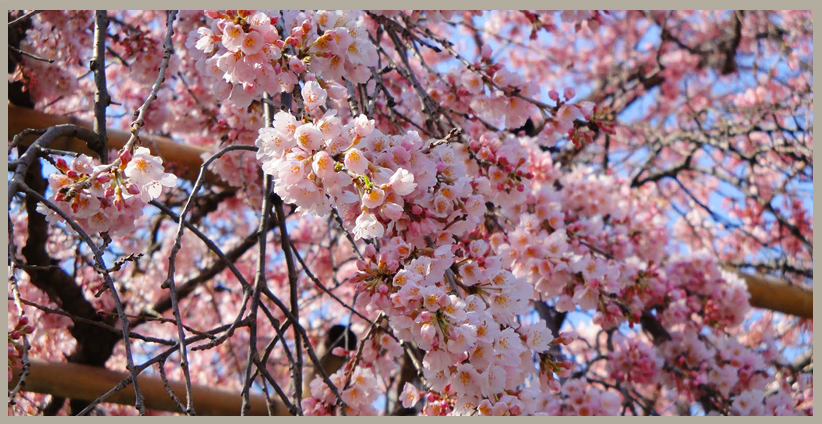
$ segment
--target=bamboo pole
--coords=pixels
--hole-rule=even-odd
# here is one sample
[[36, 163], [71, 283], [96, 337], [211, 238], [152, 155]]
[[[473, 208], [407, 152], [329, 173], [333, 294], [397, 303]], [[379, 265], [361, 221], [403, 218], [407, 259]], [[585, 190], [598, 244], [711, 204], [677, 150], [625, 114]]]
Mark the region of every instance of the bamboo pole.
[[[174, 168], [166, 172], [172, 172], [181, 178], [193, 181], [196, 179], [203, 161], [202, 155], [213, 153], [206, 148], [179, 143], [169, 138], [145, 134], [140, 136], [143, 146], [149, 148], [153, 154], [163, 158], [164, 162], [169, 162], [179, 165]], [[9, 103], [8, 115], [9, 119], [8, 134], [9, 140], [27, 128], [36, 129], [43, 129], [62, 124], [74, 124], [89, 129], [93, 128], [91, 123], [71, 117], [47, 114], [31, 109], [20, 107]], [[55, 149], [86, 154], [90, 156], [96, 157], [96, 153], [89, 149], [83, 140], [64, 137], [55, 141], [50, 147]], [[107, 130], [109, 151], [122, 148], [130, 137], [130, 132], [109, 128]], [[209, 172], [207, 181], [227, 188], [227, 186], [220, 178]], [[37, 135], [31, 135], [20, 143], [25, 146], [29, 145], [36, 139]]]
[[752, 306], [760, 308], [767, 309], [801, 317], [807, 319], [813, 319], [813, 309], [812, 290], [790, 284], [783, 280], [763, 275], [753, 275], [734, 270], [746, 283], [750, 294], [750, 302]]
[[[56, 363], [32, 359], [24, 389], [26, 391], [88, 401], [93, 401], [129, 376], [128, 372], [120, 372], [98, 367], [69, 363]], [[197, 401], [197, 415], [235, 416], [240, 414], [242, 400], [239, 394], [215, 388], [211, 386], [197, 385], [192, 387], [194, 397]], [[146, 408], [152, 410], [183, 413], [167, 393], [160, 377], [141, 374], [138, 379], [145, 403]], [[251, 394], [249, 398], [251, 406], [250, 415], [263, 416], [268, 415], [265, 396], [258, 394]], [[134, 391], [124, 389], [109, 396], [105, 402], [126, 405], [134, 405], [135, 399]], [[283, 416], [290, 415], [286, 407], [277, 399], [272, 398], [274, 415]], [[169, 385], [177, 396], [185, 393], [185, 382], [169, 380]], [[13, 379], [9, 383], [9, 390], [15, 386], [19, 377], [19, 370], [15, 369]]]

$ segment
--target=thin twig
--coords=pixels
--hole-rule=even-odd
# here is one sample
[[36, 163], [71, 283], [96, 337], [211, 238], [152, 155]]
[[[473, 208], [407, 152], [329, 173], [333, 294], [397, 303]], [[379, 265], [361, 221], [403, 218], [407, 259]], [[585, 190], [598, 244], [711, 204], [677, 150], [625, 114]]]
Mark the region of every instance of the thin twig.
[[41, 61], [49, 63], [54, 63], [55, 59], [44, 58], [17, 48], [11, 45], [8, 45], [8, 48], [13, 51], [17, 53], [35, 60]]
[[19, 17], [8, 23], [8, 28], [10, 29], [15, 27], [23, 23], [32, 17], [44, 11], [45, 10], [34, 10], [32, 11], [27, 13]]
[[178, 406], [183, 413], [186, 413], [186, 408], [175, 394], [169, 384], [164, 368], [165, 364], [165, 360], [163, 360], [158, 362], [158, 367], [159, 373], [165, 389], [169, 396]]

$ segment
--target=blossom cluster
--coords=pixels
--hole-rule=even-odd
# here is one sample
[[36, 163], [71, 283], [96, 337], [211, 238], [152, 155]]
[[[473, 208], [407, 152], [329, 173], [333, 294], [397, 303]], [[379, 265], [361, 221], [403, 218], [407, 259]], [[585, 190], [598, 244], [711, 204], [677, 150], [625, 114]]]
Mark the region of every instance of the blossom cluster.
[[[345, 366], [328, 377], [332, 383], [340, 390], [342, 399], [348, 407], [345, 414], [352, 415], [377, 415], [373, 405], [381, 393], [376, 375], [392, 375], [396, 369], [396, 363], [403, 353], [403, 349], [397, 340], [391, 336], [383, 327], [375, 327], [376, 332], [374, 336], [366, 340], [363, 344], [362, 350], [346, 350], [340, 346], [334, 349], [333, 354], [350, 358]], [[310, 396], [303, 401], [302, 407], [306, 415], [326, 416], [335, 414], [336, 397], [330, 388], [319, 375], [310, 384]]]
[[[96, 164], [90, 156], [80, 155], [69, 164], [63, 158], [58, 158], [55, 162], [57, 173], [50, 174], [48, 180], [52, 192], [51, 200], [83, 228], [92, 233], [107, 232], [111, 235], [129, 235], [135, 227], [135, 222], [142, 214], [144, 205], [162, 195], [163, 187], [175, 187], [177, 176], [164, 172], [161, 158], [152, 155], [147, 147], [136, 147], [133, 154], [128, 150], [121, 150], [117, 161], [110, 165]], [[37, 211], [45, 215], [48, 221], [53, 223], [63, 219], [54, 211], [42, 203], [37, 206]]]
[[[363, 83], [371, 76], [368, 67], [376, 65], [376, 50], [362, 24], [363, 16], [358, 12], [328, 11], [311, 12], [285, 11], [281, 14], [275, 11], [206, 11], [210, 26], [200, 28], [189, 34], [186, 45], [197, 57], [196, 68], [214, 79], [212, 90], [219, 99], [229, 99], [237, 108], [245, 108], [264, 93], [291, 93], [305, 73], [311, 73], [311, 79], [322, 78], [326, 88], [331, 88], [335, 98], [340, 98], [346, 93], [341, 83], [344, 74], [347, 80]], [[316, 98], [308, 102], [312, 107], [318, 103]]]

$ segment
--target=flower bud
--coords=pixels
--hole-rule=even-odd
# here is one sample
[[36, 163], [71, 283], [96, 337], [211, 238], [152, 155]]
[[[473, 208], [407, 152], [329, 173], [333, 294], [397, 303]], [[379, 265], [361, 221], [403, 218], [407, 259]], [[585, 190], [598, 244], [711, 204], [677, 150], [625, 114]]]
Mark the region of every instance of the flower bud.
[[58, 158], [55, 160], [55, 164], [57, 168], [63, 171], [66, 171], [68, 168], [68, 166], [66, 162], [63, 158]]

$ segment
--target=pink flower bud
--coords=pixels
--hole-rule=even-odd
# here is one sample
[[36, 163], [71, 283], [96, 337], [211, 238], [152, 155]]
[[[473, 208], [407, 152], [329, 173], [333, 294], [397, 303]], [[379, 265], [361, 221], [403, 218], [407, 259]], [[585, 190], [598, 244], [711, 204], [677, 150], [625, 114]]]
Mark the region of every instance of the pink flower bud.
[[548, 95], [550, 99], [556, 102], [559, 100], [559, 94], [557, 91], [553, 90], [552, 90], [550, 91], [549, 91]]
[[564, 89], [564, 96], [566, 100], [569, 100], [575, 96], [575, 91], [573, 88], [569, 87]]
[[11, 333], [10, 337], [14, 340], [16, 340], [20, 338], [21, 336], [20, 332], [15, 330], [16, 331], [11, 332]]
[[346, 350], [343, 348], [338, 346], [333, 349], [331, 353], [336, 356], [346, 356]]
[[66, 162], [63, 158], [57, 158], [55, 162], [56, 167], [61, 170], [64, 171], [68, 170], [68, 166]]
[[112, 180], [110, 173], [104, 173], [99, 175], [98, 176], [96, 179], [99, 183], [106, 183]]
[[22, 325], [24, 326], [28, 324], [29, 322], [29, 320], [27, 316], [22, 316], [24, 317], [21, 317], [18, 323], [18, 325]]
[[127, 187], [127, 192], [133, 195], [137, 195], [140, 193], [140, 189], [135, 185], [133, 184], [129, 184]]
[[80, 174], [77, 172], [73, 170], [70, 170], [67, 172], [67, 176], [72, 179], [76, 179], [80, 177]]
[[125, 150], [119, 154], [120, 160], [121, 158], [122, 163], [127, 163], [131, 160], [132, 156], [131, 152], [127, 150]]

